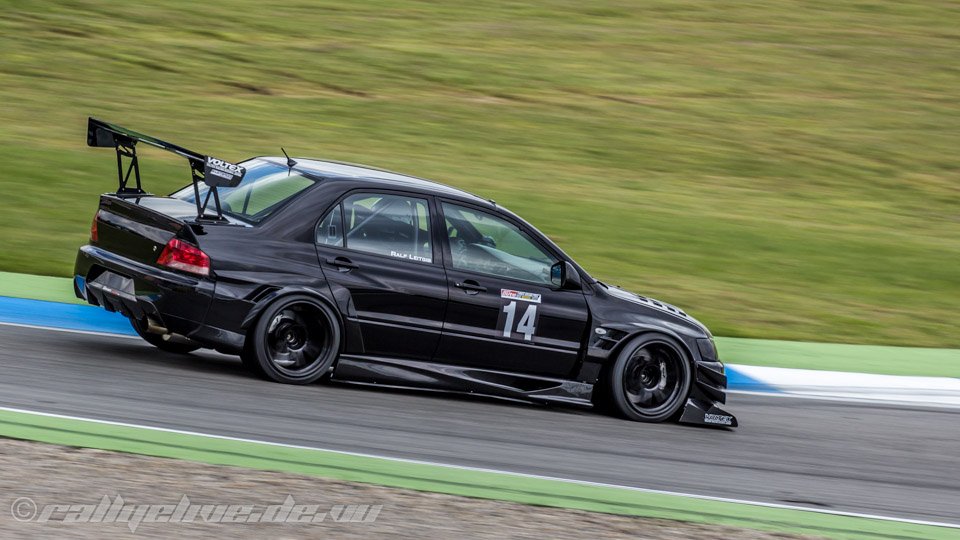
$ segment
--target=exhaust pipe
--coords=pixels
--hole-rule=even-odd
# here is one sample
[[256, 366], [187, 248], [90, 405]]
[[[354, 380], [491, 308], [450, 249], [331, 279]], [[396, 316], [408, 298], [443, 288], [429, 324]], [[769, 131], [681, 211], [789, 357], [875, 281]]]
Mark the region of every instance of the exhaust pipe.
[[165, 327], [161, 326], [155, 321], [148, 316], [147, 321], [146, 331], [153, 334], [168, 334], [170, 333]]
[[183, 335], [172, 333], [166, 328], [157, 323], [156, 321], [149, 317], [148, 316], [146, 331], [152, 334], [157, 334], [161, 336], [163, 340], [167, 342], [188, 345], [199, 345], [198, 343]]

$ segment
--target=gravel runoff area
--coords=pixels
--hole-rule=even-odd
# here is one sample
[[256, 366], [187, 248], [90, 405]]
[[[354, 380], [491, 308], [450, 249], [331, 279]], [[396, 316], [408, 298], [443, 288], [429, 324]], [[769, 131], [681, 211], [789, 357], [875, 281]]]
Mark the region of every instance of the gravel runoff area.
[[[68, 447], [0, 438], [0, 538], [14, 538], [70, 536], [77, 538], [171, 537], [292, 538], [367, 538], [371, 537], [416, 538], [576, 538], [727, 539], [802, 538], [798, 536], [727, 527], [621, 516], [462, 497], [338, 481], [308, 476], [214, 465], [90, 449]], [[231, 515], [225, 507], [197, 511], [192, 522], [166, 523], [149, 521], [147, 508], [120, 510], [124, 505], [170, 505], [154, 514], [159, 517], [175, 515], [180, 503], [182, 517], [190, 516], [189, 505], [251, 505], [232, 514], [242, 521], [274, 505], [273, 516], [325, 516], [322, 521], [310, 523], [204, 523], [204, 516]], [[102, 516], [100, 523], [65, 522], [71, 519], [83, 520], [85, 516]], [[45, 505], [64, 505], [49, 512], [47, 521], [39, 523]], [[108, 523], [110, 514], [129, 518]], [[293, 509], [293, 505], [318, 505], [314, 508]], [[69, 508], [65, 505], [86, 505], [94, 509]], [[96, 511], [105, 495], [108, 500]]]

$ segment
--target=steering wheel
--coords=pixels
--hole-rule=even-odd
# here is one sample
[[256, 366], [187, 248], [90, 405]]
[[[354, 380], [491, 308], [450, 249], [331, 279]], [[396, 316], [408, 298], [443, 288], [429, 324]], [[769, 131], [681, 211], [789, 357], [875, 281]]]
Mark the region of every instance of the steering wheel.
[[451, 248], [454, 261], [461, 265], [464, 263], [467, 255], [468, 246], [464, 240], [460, 238], [451, 238]]
[[455, 228], [451, 226], [447, 230], [453, 258], [458, 263], [462, 263], [466, 255], [468, 246], [464, 239], [452, 235], [457, 232]]

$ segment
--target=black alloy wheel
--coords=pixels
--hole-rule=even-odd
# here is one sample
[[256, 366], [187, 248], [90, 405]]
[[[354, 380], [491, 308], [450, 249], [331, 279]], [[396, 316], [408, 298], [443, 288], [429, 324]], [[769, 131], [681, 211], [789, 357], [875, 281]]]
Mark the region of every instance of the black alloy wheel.
[[615, 363], [607, 373], [608, 396], [616, 412], [630, 419], [645, 422], [660, 422], [674, 418], [681, 412], [690, 390], [692, 375], [691, 361], [682, 346], [673, 339], [661, 334], [651, 333], [636, 337], [622, 349]]
[[340, 340], [340, 328], [338, 320], [332, 310], [321, 301], [302, 295], [282, 297], [266, 308], [248, 334], [242, 357], [245, 365], [254, 372], [277, 382], [292, 384], [308, 384], [321, 378], [328, 372], [339, 352]]

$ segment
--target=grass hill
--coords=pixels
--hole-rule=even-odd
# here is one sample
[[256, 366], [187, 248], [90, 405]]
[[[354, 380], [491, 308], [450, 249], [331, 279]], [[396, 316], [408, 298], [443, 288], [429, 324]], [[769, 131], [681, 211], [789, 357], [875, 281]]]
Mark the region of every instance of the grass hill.
[[[85, 119], [90, 114], [230, 160], [279, 152], [360, 162], [436, 179], [490, 197], [531, 220], [599, 278], [681, 305], [721, 335], [825, 341], [960, 347], [957, 319], [960, 296], [960, 6], [954, 1], [646, 1], [432, 2], [377, 0], [366, 2], [175, 1], [148, 3], [79, 0], [48, 2], [4, 0], [0, 20], [0, 270], [68, 276], [76, 248], [85, 241], [98, 194], [115, 186], [113, 153], [84, 147]], [[172, 191], [190, 178], [183, 161], [147, 150], [143, 164], [146, 186], [156, 193]]]

